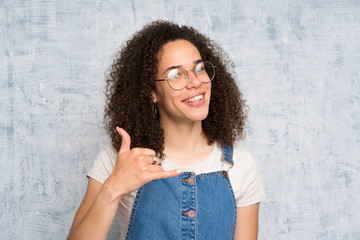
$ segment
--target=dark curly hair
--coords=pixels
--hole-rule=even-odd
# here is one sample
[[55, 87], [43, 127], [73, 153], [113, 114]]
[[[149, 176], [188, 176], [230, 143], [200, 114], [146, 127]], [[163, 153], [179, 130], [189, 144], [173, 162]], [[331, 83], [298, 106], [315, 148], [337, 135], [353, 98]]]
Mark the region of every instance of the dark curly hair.
[[203, 131], [210, 144], [216, 142], [222, 145], [232, 144], [236, 140], [245, 138], [244, 128], [247, 117], [247, 107], [237, 86], [235, 81], [226, 66], [231, 66], [230, 62], [220, 47], [211, 40], [191, 27], [178, 25], [170, 22], [162, 21], [155, 21], [145, 27], [134, 35], [116, 55], [112, 65], [106, 77], [106, 103], [104, 119], [106, 129], [111, 138], [114, 147], [119, 150], [121, 143], [121, 137], [116, 130], [117, 126], [124, 128], [132, 138], [131, 147], [141, 147], [153, 149], [163, 157], [164, 131], [161, 127], [157, 117], [154, 118], [152, 93], [155, 89], [155, 79], [159, 62], [157, 55], [165, 44], [172, 41], [182, 39], [191, 42], [199, 51], [203, 61], [209, 61], [215, 66], [216, 72], [215, 77], [212, 82], [210, 103], [208, 116], [202, 122]]

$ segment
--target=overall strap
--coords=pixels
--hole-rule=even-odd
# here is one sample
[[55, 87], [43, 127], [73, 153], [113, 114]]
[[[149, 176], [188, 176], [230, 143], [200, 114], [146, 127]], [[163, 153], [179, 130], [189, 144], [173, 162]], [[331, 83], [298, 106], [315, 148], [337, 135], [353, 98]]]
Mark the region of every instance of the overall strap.
[[223, 153], [222, 160], [223, 161], [228, 164], [233, 165], [233, 159], [232, 161], [233, 153], [233, 145], [225, 145], [223, 149]]
[[228, 170], [233, 167], [234, 163], [232, 157], [233, 159], [233, 145], [225, 145], [223, 148], [223, 154], [221, 160], [222, 160], [224, 164], [223, 165], [223, 176], [227, 175]]

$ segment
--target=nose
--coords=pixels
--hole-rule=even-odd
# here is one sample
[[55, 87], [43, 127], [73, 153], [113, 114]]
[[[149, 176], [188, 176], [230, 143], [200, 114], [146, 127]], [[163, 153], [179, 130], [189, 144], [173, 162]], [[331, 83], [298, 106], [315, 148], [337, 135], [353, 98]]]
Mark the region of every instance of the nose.
[[187, 76], [187, 83], [186, 87], [189, 88], [195, 87], [196, 88], [200, 87], [202, 83], [197, 77], [195, 73], [192, 71], [188, 71]]

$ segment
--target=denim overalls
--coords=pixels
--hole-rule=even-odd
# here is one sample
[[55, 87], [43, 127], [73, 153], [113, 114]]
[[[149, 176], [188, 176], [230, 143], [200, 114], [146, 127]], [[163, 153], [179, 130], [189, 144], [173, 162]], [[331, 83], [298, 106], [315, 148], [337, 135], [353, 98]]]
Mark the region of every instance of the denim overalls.
[[157, 180], [148, 183], [138, 190], [133, 207], [131, 215], [126, 239], [144, 239], [148, 240], [155, 239], [169, 239], [173, 240], [178, 239], [184, 240], [195, 239], [201, 240], [202, 239], [233, 239], [235, 230], [237, 209], [234, 194], [228, 176], [228, 171], [233, 165], [232, 157], [233, 149], [232, 144], [223, 148], [223, 171], [219, 171], [197, 175], [191, 172], [186, 172], [175, 177]]

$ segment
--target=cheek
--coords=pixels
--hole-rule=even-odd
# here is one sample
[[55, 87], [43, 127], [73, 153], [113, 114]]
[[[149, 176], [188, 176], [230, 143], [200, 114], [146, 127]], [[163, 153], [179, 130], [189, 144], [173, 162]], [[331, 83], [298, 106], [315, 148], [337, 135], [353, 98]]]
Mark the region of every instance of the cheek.
[[181, 94], [180, 94], [177, 92], [172, 93], [170, 92], [162, 92], [162, 93], [158, 95], [158, 102], [161, 107], [165, 109], [172, 109], [179, 105], [181, 101]]
[[157, 89], [157, 92], [155, 93], [157, 101], [160, 107], [164, 107], [171, 98], [169, 95], [169, 94], [163, 86], [159, 86]]
[[212, 87], [211, 82], [206, 84], [208, 84], [208, 86], [207, 87], [210, 94], [211, 94]]
[[154, 93], [154, 99], [158, 102], [162, 102], [165, 97], [164, 94], [163, 83], [161, 82], [162, 83], [157, 83], [156, 87], [156, 91]]

